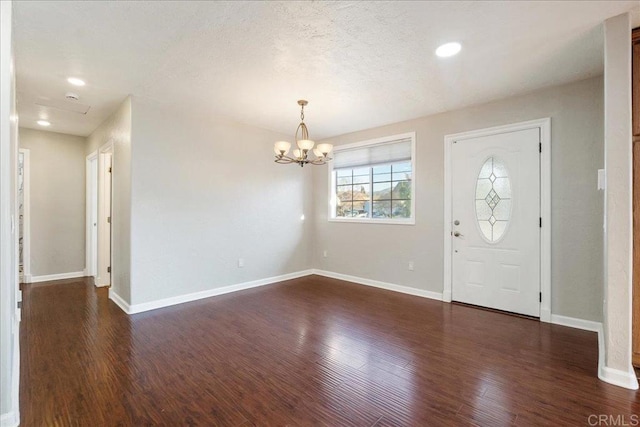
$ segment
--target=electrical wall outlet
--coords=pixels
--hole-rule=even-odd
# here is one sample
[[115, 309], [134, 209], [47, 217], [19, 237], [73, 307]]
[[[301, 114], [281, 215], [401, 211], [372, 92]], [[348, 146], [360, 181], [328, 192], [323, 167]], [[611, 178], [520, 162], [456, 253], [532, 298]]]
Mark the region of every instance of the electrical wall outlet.
[[238, 261], [238, 268], [243, 268], [244, 266], [244, 260], [243, 258], [239, 258]]
[[325, 250], [323, 252], [323, 257], [326, 258], [327, 258], [328, 254], [328, 252], [329, 251]]
[[412, 261], [411, 260], [408, 264], [408, 270], [410, 271], [414, 271], [414, 262]]

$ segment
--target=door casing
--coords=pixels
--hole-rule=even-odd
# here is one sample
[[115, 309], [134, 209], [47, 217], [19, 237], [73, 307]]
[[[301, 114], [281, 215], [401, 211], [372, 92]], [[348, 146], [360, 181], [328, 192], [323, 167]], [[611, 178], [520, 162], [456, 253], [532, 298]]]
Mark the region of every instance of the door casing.
[[[85, 174], [86, 178], [86, 236], [86, 262], [86, 275], [95, 277], [97, 274], [97, 260], [98, 256], [97, 235], [97, 224], [94, 228], [93, 216], [98, 214], [98, 203], [94, 203], [94, 198], [98, 200], [99, 186], [99, 171], [98, 152], [97, 150], [86, 156]], [[97, 217], [95, 222], [98, 222]]]
[[108, 170], [109, 166], [113, 166], [113, 157], [114, 145], [112, 140], [98, 149], [99, 155], [98, 171], [99, 179], [98, 210], [98, 266], [97, 276], [95, 280], [95, 285], [99, 287], [112, 285], [112, 272], [107, 271], [108, 267], [112, 266], [112, 241], [111, 224], [107, 222], [107, 218], [112, 216], [111, 203], [112, 205], [112, 174]]
[[540, 286], [542, 297], [540, 308], [540, 320], [544, 322], [551, 322], [551, 200], [551, 118], [544, 118], [535, 120], [459, 133], [444, 136], [444, 144], [445, 162], [444, 167], [445, 177], [444, 212], [444, 278], [443, 301], [452, 302], [452, 234], [453, 229], [452, 218], [452, 166], [451, 145], [456, 141], [536, 128], [540, 129], [541, 141], [540, 166], [540, 196], [541, 204], [540, 209], [542, 221], [540, 253]]

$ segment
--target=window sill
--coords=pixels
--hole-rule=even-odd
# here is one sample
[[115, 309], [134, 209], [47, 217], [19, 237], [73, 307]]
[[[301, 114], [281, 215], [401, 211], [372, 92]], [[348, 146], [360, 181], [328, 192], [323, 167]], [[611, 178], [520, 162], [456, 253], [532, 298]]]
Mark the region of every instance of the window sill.
[[385, 225], [415, 225], [415, 218], [405, 219], [381, 219], [359, 218], [329, 218], [328, 220], [329, 222], [352, 223], [376, 224]]

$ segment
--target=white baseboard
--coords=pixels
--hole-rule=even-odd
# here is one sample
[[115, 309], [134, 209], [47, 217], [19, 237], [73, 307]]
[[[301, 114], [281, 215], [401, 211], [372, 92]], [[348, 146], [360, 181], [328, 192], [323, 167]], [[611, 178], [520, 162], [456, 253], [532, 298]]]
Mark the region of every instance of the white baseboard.
[[546, 323], [553, 323], [551, 311], [549, 309], [541, 308], [540, 311], [540, 321]]
[[35, 276], [31, 276], [29, 283], [36, 283], [40, 282], [57, 280], [77, 278], [83, 277], [85, 276], [84, 271], [75, 272], [63, 273], [47, 275]]
[[614, 385], [625, 388], [633, 390], [638, 390], [639, 387], [637, 379], [634, 372], [632, 368], [630, 368], [630, 372], [627, 372], [611, 368], [604, 366], [600, 366], [598, 372], [598, 376], [601, 380]]
[[0, 415], [0, 427], [16, 427], [18, 426], [20, 422], [19, 418], [15, 412], [11, 412]]
[[598, 365], [598, 378], [603, 381], [613, 385], [633, 390], [637, 390], [639, 387], [638, 382], [633, 368], [630, 364], [628, 371], [623, 371], [606, 366], [605, 349], [605, 339], [603, 327], [601, 323], [598, 333], [599, 356]]
[[569, 317], [555, 314], [551, 314], [551, 323], [554, 324], [595, 332], [600, 333], [602, 329], [602, 323], [600, 322], [592, 321], [576, 318]]
[[600, 322], [591, 321], [552, 314], [551, 317], [551, 323], [595, 332], [598, 334], [598, 378], [603, 381], [614, 385], [634, 390], [638, 389], [638, 383], [633, 368], [630, 366], [627, 372], [607, 367], [605, 357], [605, 342], [603, 324]]
[[109, 291], [109, 297], [124, 311], [129, 314], [134, 314], [197, 300], [224, 294], [248, 289], [297, 278], [310, 275], [312, 274], [312, 270], [303, 270], [303, 271], [286, 274], [258, 280], [231, 285], [183, 295], [137, 304], [129, 304], [111, 289]]
[[443, 301], [443, 294], [438, 292], [423, 290], [401, 285], [394, 284], [344, 274], [321, 270], [314, 269], [312, 274], [352, 282], [358, 284], [379, 288], [411, 295], [418, 296]]
[[130, 307], [130, 305], [120, 296], [114, 292], [113, 288], [109, 288], [108, 293], [109, 299], [110, 299], [127, 314], [132, 314]]
[[310, 269], [268, 278], [192, 293], [139, 304], [129, 304], [111, 288], [109, 290], [109, 298], [115, 302], [122, 310], [128, 314], [134, 314], [183, 303], [210, 297], [243, 290], [315, 274], [347, 281], [355, 283], [422, 297], [438, 300], [442, 301], [442, 294], [437, 292], [427, 291], [400, 285], [393, 284], [320, 270]]
[[32, 281], [32, 275], [30, 274], [24, 274], [23, 277], [23, 282], [21, 283], [31, 283]]

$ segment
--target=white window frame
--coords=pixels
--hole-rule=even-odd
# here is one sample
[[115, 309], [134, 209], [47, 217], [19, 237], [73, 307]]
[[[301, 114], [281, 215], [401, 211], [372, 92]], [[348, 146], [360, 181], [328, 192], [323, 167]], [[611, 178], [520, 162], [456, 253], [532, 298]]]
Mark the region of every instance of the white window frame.
[[353, 223], [411, 225], [415, 225], [416, 209], [416, 185], [417, 181], [416, 164], [416, 132], [410, 132], [383, 137], [334, 147], [334, 153], [340, 151], [387, 143], [400, 139], [411, 138], [411, 166], [412, 170], [411, 187], [411, 217], [400, 219], [396, 218], [386, 219], [382, 219], [351, 217], [335, 217], [335, 203], [336, 203], [334, 191], [335, 183], [333, 163], [329, 161], [328, 174], [328, 222], [334, 222]]

